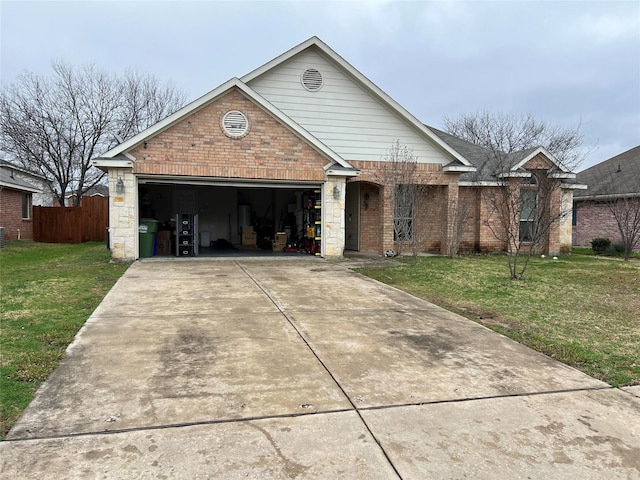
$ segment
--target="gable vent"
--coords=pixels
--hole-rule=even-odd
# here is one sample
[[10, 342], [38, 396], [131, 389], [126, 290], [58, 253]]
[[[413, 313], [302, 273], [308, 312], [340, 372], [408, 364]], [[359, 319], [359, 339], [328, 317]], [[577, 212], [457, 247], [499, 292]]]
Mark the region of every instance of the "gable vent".
[[323, 85], [323, 79], [322, 75], [318, 70], [313, 68], [309, 68], [303, 72], [302, 77], [302, 83], [305, 89], [309, 91], [316, 91], [320, 89]]
[[223, 129], [226, 134], [231, 137], [240, 137], [244, 135], [248, 132], [248, 119], [242, 112], [233, 110], [228, 112], [223, 116], [222, 123]]

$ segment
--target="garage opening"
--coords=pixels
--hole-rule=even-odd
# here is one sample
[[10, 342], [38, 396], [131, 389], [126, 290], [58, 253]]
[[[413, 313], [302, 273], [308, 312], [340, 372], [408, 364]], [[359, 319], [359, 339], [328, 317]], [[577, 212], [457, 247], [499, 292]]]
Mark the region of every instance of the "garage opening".
[[140, 179], [138, 187], [140, 230], [140, 257], [163, 256], [219, 256], [250, 255], [320, 255], [322, 236], [322, 202], [320, 185], [278, 185], [248, 184], [224, 185], [180, 184]]

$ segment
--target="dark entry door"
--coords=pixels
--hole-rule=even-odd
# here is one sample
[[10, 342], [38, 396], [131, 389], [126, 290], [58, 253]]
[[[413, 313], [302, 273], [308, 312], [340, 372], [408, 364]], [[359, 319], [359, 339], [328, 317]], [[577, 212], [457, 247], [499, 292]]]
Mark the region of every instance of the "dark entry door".
[[345, 248], [349, 250], [359, 251], [359, 236], [360, 214], [360, 183], [348, 183], [346, 193], [345, 210], [346, 224], [345, 231], [346, 237], [345, 244]]

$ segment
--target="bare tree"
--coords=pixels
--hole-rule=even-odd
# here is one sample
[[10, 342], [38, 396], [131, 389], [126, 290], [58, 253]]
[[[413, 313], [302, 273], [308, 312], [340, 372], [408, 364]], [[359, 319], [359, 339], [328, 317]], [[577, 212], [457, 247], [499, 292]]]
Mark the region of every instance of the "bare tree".
[[628, 261], [631, 255], [636, 248], [640, 248], [640, 195], [626, 195], [608, 199], [606, 204], [615, 219], [617, 225], [621, 236], [622, 244], [624, 251], [624, 260]]
[[[465, 115], [456, 120], [445, 118], [444, 123], [449, 133], [481, 147], [475, 150], [481, 157], [475, 179], [479, 182], [489, 182], [494, 185], [482, 187], [482, 200], [487, 206], [487, 216], [484, 222], [496, 238], [506, 247], [511, 279], [522, 279], [529, 263], [530, 256], [548, 248], [549, 232], [572, 212], [563, 207], [560, 197], [561, 176], [578, 167], [586, 154], [581, 148], [582, 136], [578, 130], [561, 129], [537, 120], [531, 115], [520, 117], [482, 112], [475, 115]], [[537, 164], [514, 172], [514, 167], [530, 153], [541, 145], [560, 163]]]
[[377, 182], [383, 185], [385, 189], [390, 189], [394, 207], [393, 222], [396, 251], [400, 255], [405, 247], [409, 247], [414, 257], [416, 257], [426, 238], [429, 223], [422, 214], [425, 210], [422, 204], [422, 199], [427, 196], [428, 188], [424, 179], [419, 174], [417, 158], [410, 147], [401, 144], [398, 138], [387, 151], [383, 161], [379, 163], [375, 174]]
[[443, 121], [446, 132], [472, 143], [486, 148], [492, 152], [498, 152], [505, 154], [524, 150], [538, 146], [544, 146], [561, 163], [569, 170], [574, 171], [580, 166], [593, 147], [583, 149], [583, 136], [580, 132], [581, 122], [574, 128], [563, 128], [537, 119], [531, 114], [517, 116], [509, 114], [493, 113], [486, 111], [481, 111], [473, 114], [466, 114], [454, 119], [446, 116]]
[[84, 192], [103, 180], [104, 173], [92, 167], [91, 160], [94, 156], [114, 146], [119, 138], [129, 138], [176, 110], [184, 103], [185, 96], [170, 84], [162, 84], [153, 77], [130, 72], [119, 78], [99, 70], [93, 65], [76, 68], [61, 62], [52, 62], [53, 75], [48, 78], [28, 71], [18, 77], [16, 83], [3, 87], [0, 96], [0, 148], [27, 169], [43, 175], [52, 183], [58, 202], [63, 206], [68, 192], [75, 194], [74, 203], [78, 205]]
[[449, 233], [446, 238], [447, 244], [447, 256], [450, 258], [454, 258], [458, 256], [460, 251], [460, 246], [466, 230], [469, 224], [469, 217], [473, 207], [468, 203], [459, 201], [461, 200], [456, 195], [455, 199], [451, 200], [448, 210], [451, 216], [448, 220], [450, 223], [450, 228]]

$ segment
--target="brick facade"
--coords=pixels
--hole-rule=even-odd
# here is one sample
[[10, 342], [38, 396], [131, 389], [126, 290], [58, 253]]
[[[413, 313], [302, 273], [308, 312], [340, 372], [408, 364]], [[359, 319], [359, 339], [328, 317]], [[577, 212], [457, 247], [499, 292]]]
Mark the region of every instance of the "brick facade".
[[591, 247], [591, 241], [595, 238], [609, 238], [613, 244], [621, 242], [621, 236], [616, 222], [608, 206], [604, 203], [593, 201], [578, 201], [574, 204], [576, 223], [573, 227], [573, 245], [581, 247]]
[[29, 239], [33, 238], [32, 208], [31, 193], [26, 193], [29, 197], [29, 219], [22, 219], [22, 201], [24, 192], [5, 187], [0, 189], [0, 226], [4, 227], [4, 235], [6, 240]]
[[[328, 256], [341, 256], [344, 248], [345, 224], [344, 214], [346, 185], [344, 177], [328, 177], [324, 169], [329, 160], [248, 98], [236, 87], [223, 96], [199, 109], [129, 151], [135, 159], [133, 170], [112, 168], [109, 172], [111, 188], [115, 188], [115, 179], [122, 178], [125, 183], [125, 194], [111, 198], [111, 246], [115, 258], [134, 258], [137, 250], [136, 176], [159, 176], [249, 180], [270, 180], [286, 182], [315, 182], [323, 184], [323, 255]], [[417, 251], [447, 254], [457, 233], [456, 221], [461, 215], [464, 226], [460, 246], [460, 251], [496, 252], [505, 250], [505, 244], [494, 234], [501, 226], [495, 215], [490, 219], [491, 204], [486, 194], [492, 187], [459, 187], [460, 173], [444, 173], [442, 165], [418, 163], [414, 179], [426, 186], [414, 214], [414, 236], [419, 242]], [[381, 254], [390, 249], [407, 251], [411, 247], [399, 245], [394, 241], [392, 190], [384, 185], [384, 162], [350, 161], [351, 165], [361, 171], [360, 175], [347, 180], [359, 182], [360, 222], [359, 227], [360, 251]], [[248, 119], [250, 131], [240, 138], [231, 138], [223, 131], [221, 123], [224, 115], [231, 110], [241, 111]], [[560, 226], [553, 226], [548, 247], [554, 253], [561, 250]], [[548, 168], [548, 161], [542, 156], [536, 156], [526, 164], [530, 168]], [[560, 208], [562, 192], [558, 186], [552, 198], [553, 208]], [[510, 179], [519, 185], [520, 179]]]
[[[225, 95], [148, 140], [146, 146], [142, 145], [129, 152], [135, 157], [134, 174], [144, 174], [249, 179], [263, 179], [297, 181], [325, 181], [325, 173], [323, 168], [329, 161], [301, 139], [234, 88]], [[232, 110], [242, 111], [248, 119], [249, 132], [241, 138], [231, 138], [223, 132], [221, 124], [223, 115]]]

